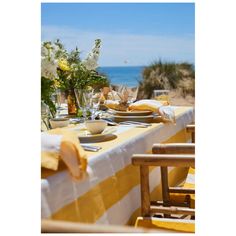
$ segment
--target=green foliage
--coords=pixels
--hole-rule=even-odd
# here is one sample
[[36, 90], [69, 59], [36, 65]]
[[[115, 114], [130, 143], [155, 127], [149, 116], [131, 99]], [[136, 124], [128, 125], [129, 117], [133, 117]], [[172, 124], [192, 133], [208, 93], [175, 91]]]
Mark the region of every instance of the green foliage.
[[[143, 80], [139, 82], [140, 87], [140, 91], [145, 98], [151, 98], [153, 90], [160, 89], [176, 89], [179, 87], [180, 83], [183, 79], [189, 79], [191, 80], [195, 78], [195, 73], [193, 65], [185, 62], [185, 63], [164, 62], [160, 60], [159, 61], [155, 61], [149, 66], [145, 67], [142, 74], [143, 76]], [[181, 83], [183, 93], [188, 94], [194, 94], [194, 83], [190, 86], [188, 82], [188, 90], [185, 86], [186, 83]]]
[[42, 65], [41, 70], [41, 99], [44, 103], [48, 105], [50, 109], [51, 115], [54, 116], [56, 112], [55, 106], [51, 99], [53, 94], [57, 88], [68, 93], [69, 90], [80, 89], [85, 89], [88, 87], [92, 87], [96, 90], [105, 86], [109, 86], [109, 82], [108, 78], [104, 75], [100, 74], [96, 71], [97, 64], [97, 60], [99, 56], [99, 51], [101, 40], [99, 39], [95, 40], [95, 46], [89, 54], [86, 60], [81, 61], [80, 56], [80, 52], [77, 47], [73, 50], [69, 52], [65, 49], [64, 45], [58, 39], [54, 42], [47, 41], [42, 43], [41, 54], [41, 61]]
[[[59, 85], [59, 88], [63, 90], [74, 89], [74, 88], [83, 89], [89, 86], [97, 88], [98, 87], [102, 87], [106, 85], [109, 85], [109, 81], [106, 76], [103, 75], [94, 70], [87, 70], [83, 64], [81, 62], [80, 56], [80, 52], [76, 46], [76, 49], [71, 51], [72, 52], [67, 52], [64, 48], [64, 47], [60, 42], [58, 39], [55, 43], [60, 49], [58, 54], [57, 55], [58, 57], [63, 58], [66, 60], [71, 70], [67, 71], [63, 71], [59, 67], [57, 71], [58, 75], [58, 78], [56, 79]], [[101, 44], [100, 40], [95, 40], [95, 45]]]
[[52, 94], [55, 92], [54, 82], [53, 81], [43, 77], [41, 77], [41, 100], [47, 105], [48, 105], [52, 116], [54, 116], [56, 112], [56, 108], [54, 104], [51, 99]]

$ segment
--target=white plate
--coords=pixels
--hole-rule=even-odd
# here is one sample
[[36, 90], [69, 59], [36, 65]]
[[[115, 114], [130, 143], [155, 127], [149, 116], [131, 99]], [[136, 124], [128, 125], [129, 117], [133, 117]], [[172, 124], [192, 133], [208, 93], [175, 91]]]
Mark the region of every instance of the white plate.
[[116, 138], [117, 136], [113, 134], [116, 130], [114, 127], [107, 127], [101, 134], [97, 134], [91, 135], [89, 131], [85, 129], [81, 129], [78, 133], [78, 137], [81, 142], [99, 142], [108, 140]]
[[153, 122], [154, 115], [153, 117], [153, 115], [145, 116], [118, 116], [114, 115], [113, 118], [114, 121], [116, 122], [131, 121], [136, 121], [140, 122], [149, 123]]
[[124, 111], [126, 112], [122, 111], [115, 111], [114, 114], [120, 116], [147, 116], [152, 114], [154, 112], [150, 111]]

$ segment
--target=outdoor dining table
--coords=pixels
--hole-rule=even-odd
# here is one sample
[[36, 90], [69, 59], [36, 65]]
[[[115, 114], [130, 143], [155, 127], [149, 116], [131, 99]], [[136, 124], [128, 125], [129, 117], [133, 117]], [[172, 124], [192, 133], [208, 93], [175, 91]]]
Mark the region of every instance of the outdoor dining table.
[[[65, 166], [61, 165], [57, 171], [50, 171], [42, 168], [41, 175], [41, 219], [47, 218], [55, 220], [102, 224], [133, 225], [136, 218], [140, 213], [140, 183], [139, 168], [131, 164], [131, 159], [133, 154], [139, 154], [151, 152], [153, 143], [190, 142], [190, 136], [186, 132], [185, 127], [194, 121], [194, 111], [193, 107], [179, 107], [175, 106], [176, 123], [153, 123], [150, 127], [144, 128], [128, 126], [117, 126], [115, 134], [117, 138], [107, 141], [94, 144], [103, 148], [97, 152], [87, 152], [88, 162], [87, 173], [81, 180], [74, 180], [69, 173]], [[150, 168], [150, 190], [152, 199], [160, 199], [161, 195], [160, 174], [160, 168]], [[187, 173], [187, 168], [168, 168], [170, 185], [174, 186], [178, 184], [183, 180]]]

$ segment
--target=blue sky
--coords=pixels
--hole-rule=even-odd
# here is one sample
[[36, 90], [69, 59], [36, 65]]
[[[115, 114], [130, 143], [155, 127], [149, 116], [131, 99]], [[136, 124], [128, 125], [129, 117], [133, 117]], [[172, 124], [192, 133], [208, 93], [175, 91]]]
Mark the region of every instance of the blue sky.
[[[76, 45], [82, 51], [81, 58], [85, 57], [92, 47], [95, 39], [100, 37], [102, 41], [101, 53], [99, 63], [102, 66], [142, 65], [147, 65], [160, 58], [164, 60], [173, 61], [185, 61], [194, 63], [195, 15], [195, 7], [193, 3], [109, 3], [42, 3], [41, 8], [42, 40], [54, 40], [58, 38], [63, 42], [68, 50], [74, 49]], [[126, 65], [124, 61], [128, 62]]]

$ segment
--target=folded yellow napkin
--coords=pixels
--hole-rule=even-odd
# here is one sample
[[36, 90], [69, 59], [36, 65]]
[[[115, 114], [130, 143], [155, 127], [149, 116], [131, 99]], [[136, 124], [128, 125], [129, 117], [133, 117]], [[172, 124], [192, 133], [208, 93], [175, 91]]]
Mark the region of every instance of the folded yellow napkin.
[[65, 164], [68, 167], [69, 171], [73, 177], [78, 178], [82, 177], [82, 172], [86, 170], [87, 164], [87, 159], [86, 154], [84, 150], [81, 146], [79, 140], [75, 131], [68, 130], [59, 128], [48, 131], [41, 133], [41, 167], [53, 170], [57, 170], [58, 168], [60, 158]]
[[175, 122], [175, 115], [174, 110], [172, 107], [161, 101], [145, 99], [141, 100], [140, 100], [129, 105], [129, 110], [135, 110], [142, 111], [146, 111], [146, 110], [154, 112], [158, 114], [162, 117], [163, 121], [170, 122]]
[[118, 105], [119, 107], [119, 101], [115, 100], [117, 101], [113, 100], [106, 100], [105, 102], [104, 100], [104, 105], [109, 108], [111, 109], [115, 109], [113, 110], [117, 109]]

